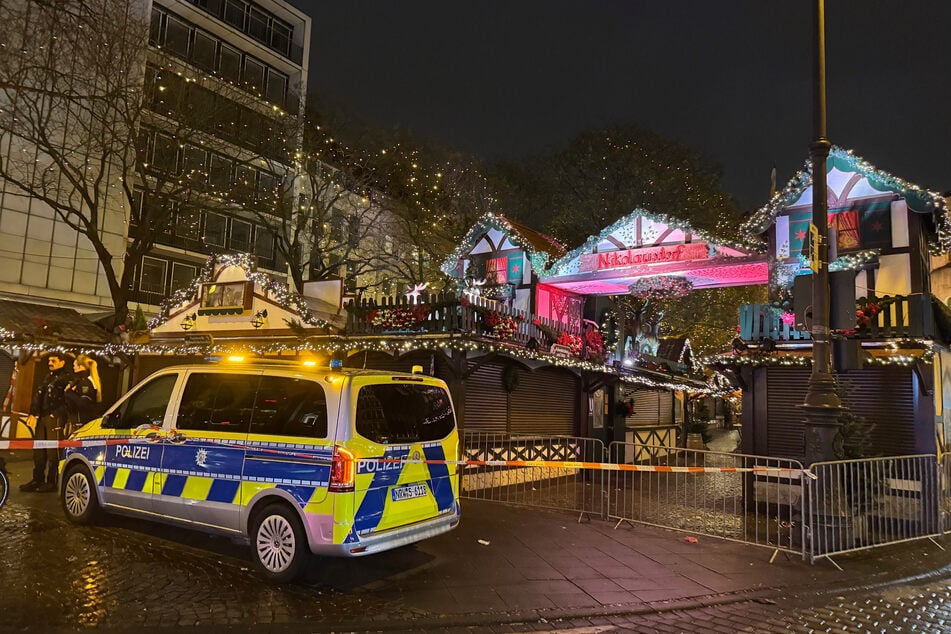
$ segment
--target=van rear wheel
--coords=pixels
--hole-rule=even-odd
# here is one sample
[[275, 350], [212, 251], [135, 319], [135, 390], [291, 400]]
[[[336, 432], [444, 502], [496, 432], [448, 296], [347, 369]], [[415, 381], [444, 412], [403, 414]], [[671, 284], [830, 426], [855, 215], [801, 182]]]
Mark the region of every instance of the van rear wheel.
[[305, 532], [299, 518], [295, 512], [284, 504], [270, 504], [256, 514], [251, 533], [252, 555], [256, 566], [268, 582], [278, 584], [291, 582], [301, 575], [309, 558], [310, 554]]

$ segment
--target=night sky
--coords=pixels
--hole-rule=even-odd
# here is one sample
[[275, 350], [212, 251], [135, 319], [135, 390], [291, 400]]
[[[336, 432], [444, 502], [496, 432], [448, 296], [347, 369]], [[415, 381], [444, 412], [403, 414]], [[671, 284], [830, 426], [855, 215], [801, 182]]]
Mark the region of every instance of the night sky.
[[[711, 154], [724, 168], [724, 187], [745, 209], [762, 205], [768, 198], [771, 167], [776, 164], [780, 186], [807, 160], [813, 134], [813, 0], [652, 0], [291, 0], [314, 18], [309, 91], [374, 125], [407, 127], [419, 135], [489, 160], [512, 159], [558, 146], [583, 129], [634, 122]], [[881, 169], [920, 186], [942, 192], [951, 189], [951, 4], [948, 0], [826, 0], [828, 135], [833, 143], [851, 149]]]

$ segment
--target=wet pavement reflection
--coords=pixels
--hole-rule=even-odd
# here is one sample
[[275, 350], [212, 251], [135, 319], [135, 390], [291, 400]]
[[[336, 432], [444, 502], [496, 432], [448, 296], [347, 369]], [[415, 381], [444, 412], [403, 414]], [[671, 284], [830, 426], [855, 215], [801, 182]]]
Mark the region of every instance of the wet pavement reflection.
[[[107, 518], [95, 527], [72, 526], [63, 519], [54, 494], [25, 506], [12, 500], [0, 513], [0, 599], [1, 629], [45, 629], [63, 626], [116, 627], [260, 623], [298, 622], [351, 619], [356, 609], [361, 616], [367, 609], [366, 590], [382, 584], [389, 586], [425, 567], [433, 557], [410, 547], [357, 560], [319, 560], [302, 583], [278, 588], [264, 584], [252, 571], [246, 548], [224, 539], [128, 518]], [[372, 607], [399, 617], [402, 609], [375, 598]]]

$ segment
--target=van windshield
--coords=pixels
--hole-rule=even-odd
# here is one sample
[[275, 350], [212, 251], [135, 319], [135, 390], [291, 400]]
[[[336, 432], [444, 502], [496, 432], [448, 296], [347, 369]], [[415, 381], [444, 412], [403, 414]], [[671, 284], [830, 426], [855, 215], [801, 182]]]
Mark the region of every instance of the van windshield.
[[356, 413], [356, 430], [358, 434], [374, 442], [384, 444], [404, 444], [440, 440], [449, 435], [456, 425], [449, 397], [443, 388], [436, 386], [398, 384], [375, 384], [361, 387], [358, 394]]

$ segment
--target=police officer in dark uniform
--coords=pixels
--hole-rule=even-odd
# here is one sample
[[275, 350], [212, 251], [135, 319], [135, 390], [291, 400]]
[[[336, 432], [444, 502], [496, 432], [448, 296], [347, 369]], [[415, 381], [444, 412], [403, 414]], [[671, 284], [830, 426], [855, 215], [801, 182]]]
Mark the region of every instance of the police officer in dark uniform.
[[[71, 369], [66, 362], [72, 359], [61, 353], [53, 352], [47, 355], [47, 361], [50, 373], [33, 397], [28, 424], [35, 424], [34, 440], [60, 440], [67, 417], [66, 403], [64, 392], [72, 377]], [[33, 477], [31, 481], [20, 486], [20, 490], [26, 492], [56, 492], [58, 464], [61, 451], [57, 449], [33, 449], [34, 462]]]

